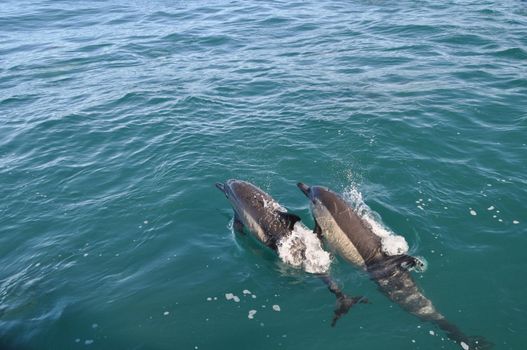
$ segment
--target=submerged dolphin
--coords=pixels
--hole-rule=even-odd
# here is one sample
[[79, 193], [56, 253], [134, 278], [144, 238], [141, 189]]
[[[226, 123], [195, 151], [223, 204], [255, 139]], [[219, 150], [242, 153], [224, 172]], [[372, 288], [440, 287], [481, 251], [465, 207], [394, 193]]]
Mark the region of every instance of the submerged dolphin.
[[436, 324], [447, 333], [448, 337], [458, 343], [464, 348], [479, 349], [486, 348], [491, 345], [482, 338], [468, 337], [436, 310], [431, 301], [424, 296], [412, 278], [408, 269], [414, 267], [420, 267], [422, 263], [417, 259], [407, 255], [400, 255], [388, 256], [382, 250], [381, 239], [373, 232], [371, 228], [341, 196], [324, 187], [316, 186], [308, 186], [302, 183], [297, 183], [300, 190], [310, 199], [312, 213], [315, 220], [315, 232], [321, 237], [346, 260], [367, 271], [385, 295], [404, 309], [423, 320], [430, 321]]
[[[281, 240], [292, 234], [295, 224], [301, 220], [298, 216], [287, 212], [279, 203], [274, 200], [271, 196], [249, 182], [232, 179], [222, 183], [216, 183], [216, 187], [222, 191], [230, 202], [234, 210], [234, 229], [240, 233], [245, 226], [261, 243], [276, 251]], [[326, 273], [317, 275], [327, 284], [330, 291], [336, 295], [337, 303], [332, 324], [333, 327], [337, 320], [349, 310], [351, 306], [357, 303], [366, 303], [367, 299], [360, 297], [350, 298], [342, 292], [334, 281], [326, 274]], [[304, 256], [306, 248], [302, 241], [297, 240], [291, 250], [292, 254]]]

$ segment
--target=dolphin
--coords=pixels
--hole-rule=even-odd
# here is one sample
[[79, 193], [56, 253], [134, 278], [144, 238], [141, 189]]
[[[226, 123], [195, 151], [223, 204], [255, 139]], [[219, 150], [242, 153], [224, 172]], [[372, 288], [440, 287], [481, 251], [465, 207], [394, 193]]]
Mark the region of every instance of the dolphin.
[[[300, 217], [290, 213], [268, 194], [249, 182], [233, 179], [220, 183], [216, 183], [216, 187], [222, 191], [230, 202], [234, 210], [234, 219], [233, 226], [236, 232], [242, 232], [245, 228], [262, 243], [266, 246], [276, 251], [279, 243], [282, 239], [292, 234], [295, 224], [301, 221]], [[328, 287], [328, 288], [336, 297], [337, 301], [332, 322], [333, 327], [339, 318], [348, 312], [355, 303], [368, 303], [367, 299], [362, 297], [349, 297], [341, 291], [338, 286], [327, 273], [317, 274]], [[296, 240], [291, 253], [305, 258], [305, 246], [301, 240]]]
[[328, 245], [347, 261], [368, 272], [370, 276], [377, 284], [382, 292], [390, 299], [407, 311], [423, 320], [437, 324], [441, 329], [445, 331], [449, 338], [461, 345], [463, 349], [481, 349], [490, 347], [490, 343], [479, 337], [469, 337], [464, 334], [454, 325], [447, 321], [443, 315], [438, 312], [430, 300], [426, 298], [412, 278], [409, 270], [413, 268], [423, 268], [422, 262], [418, 259], [404, 254], [389, 256], [383, 252], [380, 237], [375, 234], [372, 229], [341, 196], [325, 187], [317, 186], [309, 186], [303, 183], [296, 184], [304, 194], [309, 198], [311, 209], [315, 222], [314, 232], [326, 241]]

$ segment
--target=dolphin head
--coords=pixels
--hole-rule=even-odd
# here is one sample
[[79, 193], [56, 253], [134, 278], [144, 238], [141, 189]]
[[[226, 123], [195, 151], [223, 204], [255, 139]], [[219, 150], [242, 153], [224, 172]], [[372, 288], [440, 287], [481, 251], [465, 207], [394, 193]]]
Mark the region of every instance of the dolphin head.
[[310, 187], [307, 185], [301, 182], [299, 182], [298, 181], [297, 186], [309, 199], [310, 197]]
[[318, 186], [309, 186], [304, 183], [300, 182], [296, 184], [298, 185], [297, 186], [304, 194], [310, 201], [312, 205], [316, 204], [320, 193], [320, 190], [325, 188]]
[[256, 200], [259, 189], [247, 182], [235, 179], [229, 179], [222, 183], [220, 182], [216, 183], [215, 185], [225, 196], [229, 201], [235, 213], [235, 220], [237, 220], [254, 232], [257, 232], [260, 240], [264, 240], [263, 231], [258, 222], [259, 215], [261, 214], [258, 201]]
[[225, 196], [231, 203], [236, 212], [237, 212], [242, 208], [243, 204], [243, 198], [248, 196], [248, 194], [252, 191], [254, 186], [244, 181], [234, 179], [230, 179], [222, 183], [218, 182], [215, 185]]
[[226, 184], [218, 182], [214, 184], [216, 185], [215, 186], [227, 196], [226, 192], [225, 185]]
[[326, 207], [332, 200], [332, 195], [336, 195], [326, 187], [318, 186], [309, 186], [304, 183], [300, 182], [296, 186], [303, 192], [306, 197], [310, 199], [312, 205], [321, 204], [326, 204]]
[[298, 216], [291, 214], [269, 195], [251, 183], [241, 180], [231, 179], [221, 183], [216, 183], [216, 187], [222, 191], [230, 202], [235, 212], [235, 219], [242, 223], [263, 242], [267, 245], [274, 247], [275, 240], [282, 237], [290, 232], [296, 222], [300, 220]]
[[230, 182], [234, 181], [232, 180], [228, 180], [223, 183], [219, 182], [215, 183], [215, 185], [226, 197], [229, 200], [232, 195], [232, 191], [230, 186]]
[[297, 185], [310, 201], [311, 210], [313, 215], [316, 220], [326, 221], [331, 220], [335, 221], [343, 214], [354, 211], [342, 196], [323, 186], [309, 186], [300, 182]]

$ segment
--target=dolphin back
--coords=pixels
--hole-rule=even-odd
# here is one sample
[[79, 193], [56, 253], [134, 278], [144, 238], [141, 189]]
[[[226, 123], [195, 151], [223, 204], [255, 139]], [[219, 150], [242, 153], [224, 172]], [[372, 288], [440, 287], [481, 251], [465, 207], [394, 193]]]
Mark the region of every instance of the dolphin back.
[[[325, 187], [319, 186], [313, 186], [309, 187], [304, 184], [298, 184], [299, 188], [311, 199], [315, 219], [321, 226], [323, 236], [327, 237], [336, 233], [328, 227], [338, 227], [345, 235], [347, 240], [356, 249], [363, 259], [365, 264], [373, 263], [382, 258], [381, 247], [381, 238], [373, 232], [371, 228], [348, 202], [340, 195]], [[338, 241], [345, 243], [338, 239], [334, 240], [328, 240], [338, 244]], [[328, 225], [328, 222], [333, 224]]]

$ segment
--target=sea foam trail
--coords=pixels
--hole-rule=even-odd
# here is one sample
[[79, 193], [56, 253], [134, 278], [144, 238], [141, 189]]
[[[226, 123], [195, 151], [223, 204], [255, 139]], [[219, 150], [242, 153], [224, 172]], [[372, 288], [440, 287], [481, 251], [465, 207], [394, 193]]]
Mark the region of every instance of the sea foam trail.
[[373, 212], [364, 201], [361, 192], [353, 186], [351, 186], [344, 191], [343, 198], [350, 203], [357, 213], [370, 227], [375, 234], [381, 238], [382, 250], [386, 255], [396, 255], [405, 254], [408, 252], [409, 248], [408, 244], [404, 237], [396, 234], [388, 228], [384, 226], [374, 211]]
[[314, 232], [310, 230], [299, 221], [295, 225], [291, 234], [281, 239], [277, 244], [279, 258], [285, 263], [297, 268], [301, 268], [309, 273], [328, 273], [331, 263], [331, 257], [329, 253], [323, 249], [320, 241]]

